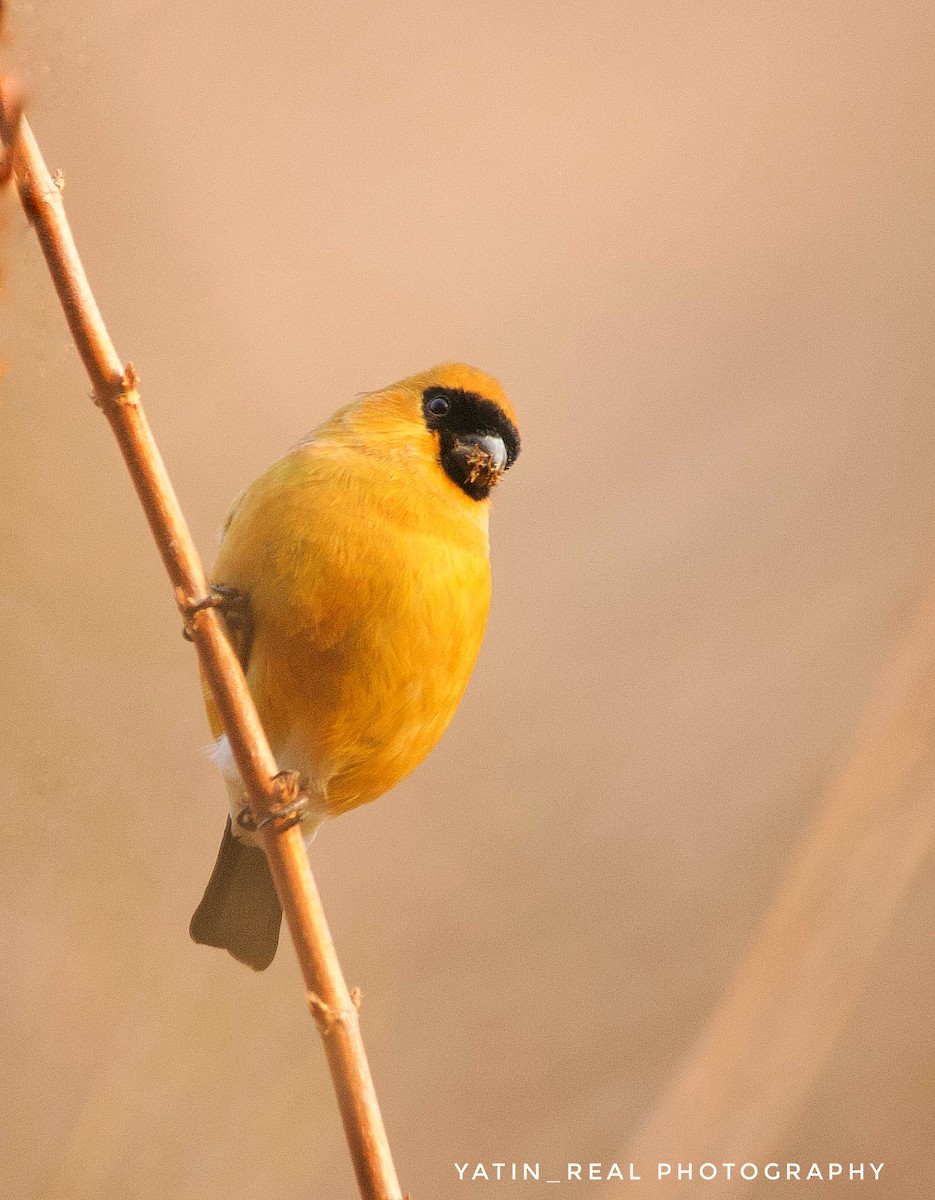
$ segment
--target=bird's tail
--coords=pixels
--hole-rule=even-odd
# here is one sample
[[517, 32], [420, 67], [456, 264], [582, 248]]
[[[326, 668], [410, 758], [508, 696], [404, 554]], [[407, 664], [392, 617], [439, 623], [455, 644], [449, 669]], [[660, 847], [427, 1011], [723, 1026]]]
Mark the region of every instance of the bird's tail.
[[224, 949], [237, 959], [257, 971], [265, 969], [274, 958], [278, 944], [282, 913], [265, 854], [262, 849], [245, 845], [233, 836], [230, 816], [228, 818], [215, 866], [203, 897], [191, 920], [190, 933], [195, 942]]

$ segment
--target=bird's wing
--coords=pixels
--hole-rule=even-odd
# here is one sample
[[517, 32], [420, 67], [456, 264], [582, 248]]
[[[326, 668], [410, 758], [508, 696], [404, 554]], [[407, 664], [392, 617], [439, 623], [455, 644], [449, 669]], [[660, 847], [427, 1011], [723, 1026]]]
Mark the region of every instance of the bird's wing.
[[[264, 633], [267, 658], [271, 636], [280, 650], [300, 643], [304, 654], [327, 652], [344, 637], [357, 616], [353, 590], [344, 585], [343, 577], [352, 567], [341, 526], [347, 519], [347, 480], [334, 478], [344, 470], [331, 459], [316, 455], [313, 446], [306, 445], [291, 451], [237, 497], [226, 518], [219, 553], [211, 574], [212, 584], [230, 594], [222, 608], [230, 639], [245, 673], [252, 684], [251, 656], [257, 631]], [[222, 729], [212, 695], [203, 680], [204, 698], [212, 733], [219, 737]]]

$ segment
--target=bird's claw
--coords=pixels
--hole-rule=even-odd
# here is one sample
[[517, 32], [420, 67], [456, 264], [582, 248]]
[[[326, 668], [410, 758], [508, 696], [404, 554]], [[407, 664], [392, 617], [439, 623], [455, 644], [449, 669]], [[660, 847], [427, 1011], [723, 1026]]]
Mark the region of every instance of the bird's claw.
[[180, 604], [185, 623], [182, 632], [184, 638], [192, 642], [192, 630], [198, 614], [209, 609], [218, 609], [224, 618], [232, 638], [237, 640], [239, 635], [249, 628], [251, 621], [249, 599], [245, 592], [225, 584], [212, 584], [208, 595], [199, 601], [191, 601]]
[[309, 802], [307, 794], [302, 789], [301, 781], [297, 772], [290, 770], [282, 770], [273, 778], [277, 785], [281, 799], [278, 803], [271, 807], [267, 815], [257, 821], [249, 807], [245, 807], [237, 816], [237, 822], [243, 830], [251, 833], [260, 831], [273, 823], [277, 823], [278, 832], [282, 833], [300, 823], [307, 813]]

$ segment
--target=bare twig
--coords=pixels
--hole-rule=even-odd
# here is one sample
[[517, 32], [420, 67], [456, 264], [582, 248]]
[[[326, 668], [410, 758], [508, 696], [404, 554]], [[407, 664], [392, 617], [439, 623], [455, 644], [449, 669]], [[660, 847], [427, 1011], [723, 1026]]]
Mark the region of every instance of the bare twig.
[[[288, 802], [294, 781], [279, 773], [242, 672], [211, 599], [211, 589], [141, 406], [134, 367], [122, 364], [111, 341], [86, 278], [65, 215], [60, 190], [51, 177], [9, 84], [0, 84], [0, 135], [9, 155], [23, 207], [34, 226], [73, 337], [91, 381], [95, 400], [111, 424], [173, 587], [176, 601], [200, 658], [257, 823]], [[298, 826], [274, 820], [261, 830], [264, 846], [294, 944], [330, 1068], [361, 1195], [366, 1200], [399, 1200], [401, 1194], [359, 1028], [357, 1008], [344, 980]]]
[[[803, 1109], [844, 1028], [881, 941], [918, 870], [935, 845], [935, 591], [929, 591], [860, 724], [850, 756], [830, 786], [789, 865], [777, 895], [717, 1007], [626, 1155], [634, 1161], [754, 1161], [774, 1150]], [[720, 1176], [696, 1187], [708, 1199], [745, 1185]], [[654, 1195], [695, 1195], [694, 1186], [671, 1177], [660, 1182]]]

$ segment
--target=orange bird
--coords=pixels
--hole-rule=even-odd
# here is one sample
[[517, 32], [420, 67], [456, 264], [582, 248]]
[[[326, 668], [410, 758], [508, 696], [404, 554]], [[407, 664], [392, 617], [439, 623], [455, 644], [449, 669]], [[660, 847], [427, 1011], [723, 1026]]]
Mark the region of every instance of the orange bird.
[[[417, 766], [439, 740], [461, 699], [481, 646], [490, 600], [488, 525], [490, 491], [518, 456], [520, 440], [513, 408], [495, 379], [464, 364], [448, 363], [361, 397], [309, 435], [238, 496], [227, 517], [212, 580], [237, 605], [228, 619], [260, 717], [280, 767], [297, 771], [310, 802], [302, 823], [307, 846], [323, 820], [378, 798]], [[282, 913], [259, 839], [237, 820], [245, 808], [243, 787], [207, 688], [204, 695], [215, 742], [212, 752], [226, 779], [231, 809], [215, 868], [190, 927], [194, 941], [223, 948], [258, 971], [268, 966], [276, 953]]]

